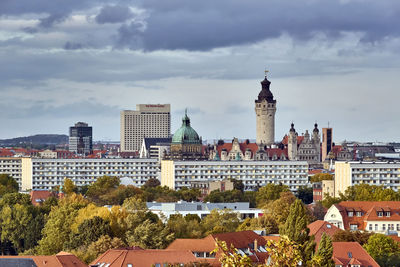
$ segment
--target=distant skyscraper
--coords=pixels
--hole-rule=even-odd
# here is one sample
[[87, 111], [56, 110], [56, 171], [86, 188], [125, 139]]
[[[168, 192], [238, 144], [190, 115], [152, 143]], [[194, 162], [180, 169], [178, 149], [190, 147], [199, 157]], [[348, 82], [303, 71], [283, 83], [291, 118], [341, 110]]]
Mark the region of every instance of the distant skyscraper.
[[261, 82], [262, 88], [258, 96], [258, 99], [255, 100], [256, 124], [256, 142], [259, 146], [261, 144], [268, 145], [274, 143], [275, 123], [276, 101], [273, 96], [272, 92], [270, 90], [270, 82], [265, 74], [265, 79]]
[[73, 152], [77, 154], [82, 154], [87, 155], [92, 153], [92, 127], [88, 126], [88, 124], [83, 122], [77, 122], [74, 127], [70, 127], [69, 138], [69, 151]]
[[332, 149], [333, 145], [333, 141], [332, 128], [322, 128], [322, 161], [324, 161], [328, 154]]
[[136, 110], [127, 110], [121, 111], [120, 126], [120, 148], [121, 152], [130, 152], [139, 151], [144, 137], [149, 138], [153, 137], [166, 138], [170, 137], [171, 133], [170, 108], [170, 104], [140, 104], [136, 106]]

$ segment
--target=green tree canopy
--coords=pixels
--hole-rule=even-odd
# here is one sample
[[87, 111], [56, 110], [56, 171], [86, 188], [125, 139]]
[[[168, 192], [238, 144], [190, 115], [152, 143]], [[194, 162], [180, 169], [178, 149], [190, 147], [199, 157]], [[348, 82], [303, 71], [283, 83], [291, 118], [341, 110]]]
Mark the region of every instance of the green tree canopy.
[[62, 191], [66, 194], [77, 193], [78, 189], [77, 187], [71, 179], [67, 178], [64, 181], [63, 188], [62, 188], [63, 190]]
[[334, 262], [332, 258], [333, 252], [333, 250], [332, 241], [330, 237], [324, 233], [323, 233], [317, 252], [313, 257], [312, 261], [312, 265], [318, 267], [332, 267], [334, 266]]
[[8, 174], [0, 174], [0, 197], [8, 193], [17, 193], [19, 189], [18, 183], [16, 181], [13, 177]]
[[312, 187], [304, 186], [300, 186], [296, 194], [296, 197], [303, 201], [304, 204], [309, 204], [313, 202], [313, 189]]
[[310, 181], [311, 183], [320, 182], [324, 180], [333, 180], [334, 178], [335, 177], [331, 174], [327, 173], [319, 173], [317, 174], [316, 174], [312, 176], [311, 175]]
[[298, 244], [299, 246], [303, 262], [308, 263], [311, 259], [312, 255], [314, 252], [315, 244], [313, 236], [309, 236], [309, 229], [307, 226], [309, 223], [309, 216], [301, 200], [298, 199], [297, 198], [290, 208], [289, 215], [286, 220], [285, 224], [280, 227], [280, 232], [279, 232], [281, 236], [286, 236], [292, 241]]
[[347, 230], [340, 230], [342, 231], [337, 231], [332, 237], [333, 241], [336, 242], [357, 242], [361, 245], [363, 245], [367, 243], [372, 233], [368, 232], [355, 231]]
[[[373, 234], [368, 240], [364, 247], [368, 253], [372, 257], [377, 261], [380, 266], [394, 266], [389, 264], [396, 258], [399, 258], [400, 252], [399, 243], [395, 241], [390, 237], [382, 234]], [[397, 266], [399, 265], [394, 265]]]
[[268, 203], [274, 200], [276, 200], [280, 198], [282, 192], [287, 192], [290, 190], [289, 189], [286, 185], [269, 183], [265, 186], [261, 187], [257, 192], [256, 195], [256, 199], [257, 207], [263, 208], [261, 207], [263, 207]]
[[201, 224], [205, 232], [205, 235], [216, 233], [230, 232], [234, 232], [239, 225], [238, 214], [233, 212], [230, 210], [220, 210], [214, 209], [206, 217], [202, 219]]

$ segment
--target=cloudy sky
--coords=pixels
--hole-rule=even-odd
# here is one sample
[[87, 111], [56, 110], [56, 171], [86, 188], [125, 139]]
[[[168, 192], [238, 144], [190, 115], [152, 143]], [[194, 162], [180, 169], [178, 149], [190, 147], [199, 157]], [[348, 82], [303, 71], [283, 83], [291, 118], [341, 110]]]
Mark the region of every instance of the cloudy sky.
[[299, 134], [312, 127], [316, 120], [322, 128], [330, 124], [334, 129], [334, 140], [385, 141], [400, 141], [399, 107], [400, 89], [400, 1], [396, 0], [217, 0], [190, 1], [186, 0], [17, 0], [1, 0], [0, 5], [0, 133], [0, 139], [42, 133], [67, 134], [69, 126], [78, 121], [85, 121], [94, 127], [94, 140], [119, 140], [119, 111], [125, 109], [134, 109], [137, 103], [171, 103], [173, 132], [179, 127], [184, 110], [188, 108], [193, 126], [204, 139], [227, 138], [255, 138], [254, 101], [259, 92], [265, 69], [270, 70], [271, 89], [277, 101], [276, 136], [277, 141], [289, 130], [292, 120]]

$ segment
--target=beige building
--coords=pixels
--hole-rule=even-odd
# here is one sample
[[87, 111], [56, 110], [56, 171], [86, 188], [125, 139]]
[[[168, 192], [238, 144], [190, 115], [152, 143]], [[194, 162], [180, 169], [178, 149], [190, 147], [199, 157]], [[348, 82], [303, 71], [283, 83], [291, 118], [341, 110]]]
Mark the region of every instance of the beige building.
[[258, 99], [255, 100], [256, 124], [256, 142], [259, 146], [260, 144], [269, 145], [275, 143], [275, 121], [276, 105], [276, 101], [273, 96], [272, 92], [270, 90], [270, 82], [265, 75], [265, 79], [261, 82], [262, 88], [258, 96]]
[[138, 104], [136, 107], [137, 110], [125, 110], [121, 111], [120, 117], [120, 152], [132, 152], [139, 151], [144, 138], [154, 137], [161, 138], [166, 138], [170, 137], [171, 133], [170, 104]]
[[335, 161], [335, 196], [338, 196], [340, 192], [344, 193], [347, 188], [354, 185], [364, 183], [372, 185], [383, 186], [387, 188], [393, 189], [394, 191], [398, 191], [400, 187], [400, 163], [388, 162], [353, 162]]
[[325, 194], [329, 195], [331, 197], [335, 197], [335, 181], [333, 180], [324, 180], [320, 183], [322, 183], [322, 199], [326, 198], [325, 197]]
[[308, 166], [307, 162], [301, 161], [182, 161], [162, 160], [161, 165], [161, 185], [170, 187], [172, 189], [178, 190], [185, 187], [189, 188], [194, 187], [199, 183], [207, 183], [215, 181], [219, 181], [229, 179], [241, 180], [244, 185], [244, 190], [249, 191], [255, 190], [270, 183], [287, 185], [292, 192], [296, 192], [300, 186], [304, 186], [308, 184]]

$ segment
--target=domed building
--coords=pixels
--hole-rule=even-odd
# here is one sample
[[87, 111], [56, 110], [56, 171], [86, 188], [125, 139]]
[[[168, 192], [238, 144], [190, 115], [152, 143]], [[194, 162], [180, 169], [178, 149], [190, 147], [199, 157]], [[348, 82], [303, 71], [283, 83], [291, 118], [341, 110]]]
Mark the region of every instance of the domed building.
[[197, 133], [191, 126], [189, 117], [187, 115], [187, 111], [185, 111], [185, 115], [182, 120], [182, 125], [174, 134], [172, 138], [170, 153], [169, 159], [182, 160], [195, 160], [204, 159], [202, 152], [202, 140]]

